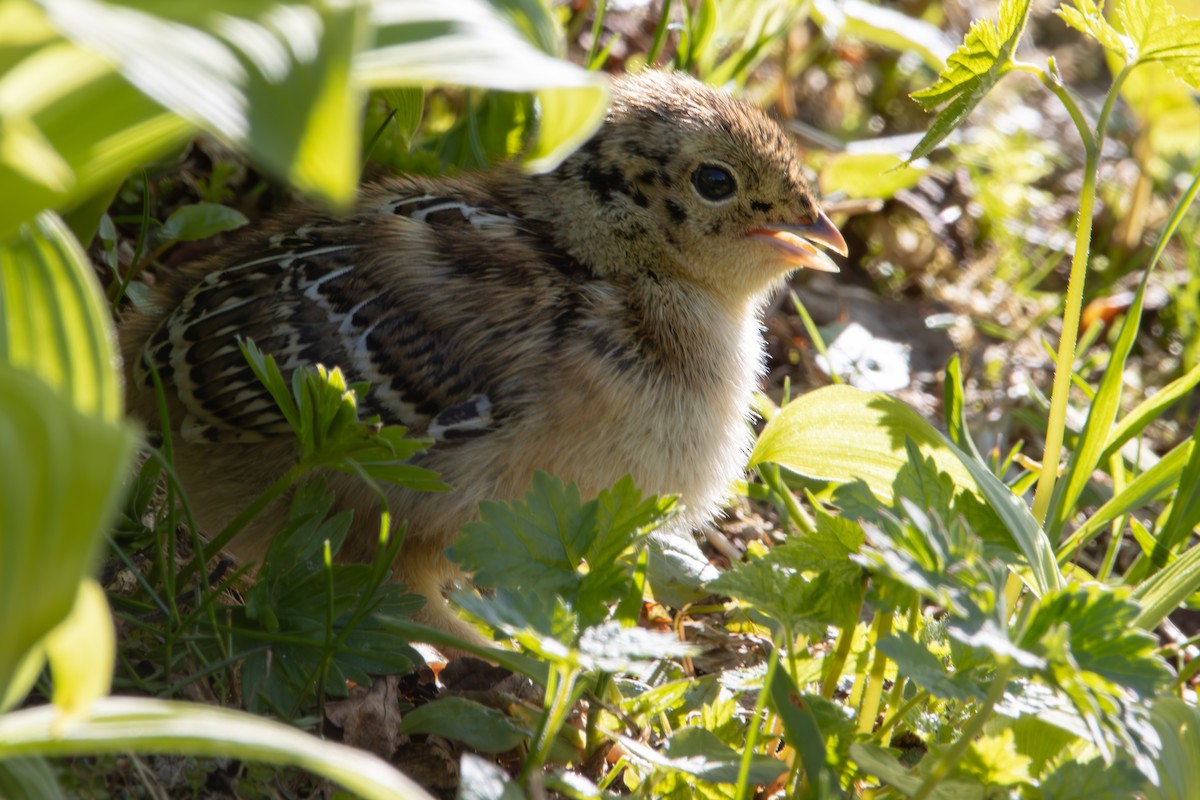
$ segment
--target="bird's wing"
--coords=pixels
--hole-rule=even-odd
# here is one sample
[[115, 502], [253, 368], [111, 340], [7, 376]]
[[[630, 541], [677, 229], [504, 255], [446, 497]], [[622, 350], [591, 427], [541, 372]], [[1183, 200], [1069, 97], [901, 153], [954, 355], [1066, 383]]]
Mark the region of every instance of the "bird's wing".
[[[399, 297], [386, 279], [388, 270], [369, 265], [381, 255], [367, 243], [368, 226], [348, 222], [320, 221], [274, 237], [252, 254], [207, 272], [157, 328], [145, 346], [145, 357], [173, 389], [184, 409], [180, 432], [187, 441], [254, 442], [288, 432], [289, 428], [265, 388], [256, 378], [238, 347], [238, 338], [251, 339], [265, 353], [273, 356], [286, 379], [300, 365], [339, 366], [351, 381], [368, 381], [372, 387], [363, 403], [364, 411], [431, 437], [443, 446], [494, 431], [495, 401], [477, 366], [449, 356], [449, 343], [422, 320], [427, 297]], [[418, 194], [396, 197], [365, 213], [406, 217], [414, 223], [413, 240], [446, 228], [515, 226], [515, 218], [449, 198]], [[152, 381], [144, 364], [135, 371], [148, 386]], [[405, 261], [392, 259], [403, 270]]]

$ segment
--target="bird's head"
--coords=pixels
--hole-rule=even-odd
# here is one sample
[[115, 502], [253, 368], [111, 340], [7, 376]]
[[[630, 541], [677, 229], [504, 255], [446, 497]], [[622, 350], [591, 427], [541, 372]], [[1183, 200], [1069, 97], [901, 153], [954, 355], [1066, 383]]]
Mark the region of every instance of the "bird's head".
[[756, 297], [798, 267], [829, 271], [837, 269], [821, 247], [846, 255], [844, 239], [820, 208], [804, 177], [793, 145], [778, 124], [758, 110], [684, 75], [646, 71], [614, 81], [612, 106], [606, 120], [590, 141], [541, 180], [550, 201], [552, 222], [560, 243], [597, 271], [650, 271], [691, 281], [734, 297]]

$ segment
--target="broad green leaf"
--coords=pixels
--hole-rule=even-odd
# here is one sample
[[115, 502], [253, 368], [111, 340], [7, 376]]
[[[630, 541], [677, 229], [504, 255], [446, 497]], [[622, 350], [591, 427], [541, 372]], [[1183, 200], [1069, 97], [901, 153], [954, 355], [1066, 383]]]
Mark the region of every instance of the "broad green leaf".
[[908, 166], [904, 159], [892, 153], [839, 153], [828, 160], [822, 168], [819, 179], [824, 192], [843, 191], [849, 198], [890, 199], [899, 191], [913, 187], [925, 173], [924, 169]]
[[479, 520], [467, 524], [447, 552], [456, 562], [474, 574], [476, 582], [483, 586], [530, 590], [533, 586], [546, 593], [560, 592], [578, 582], [577, 568], [596, 535], [597, 501], [583, 502], [576, 487], [539, 471], [524, 499], [508, 504], [492, 501], [481, 503]]
[[116, 355], [110, 314], [99, 293], [86, 255], [58, 217], [45, 213], [0, 247], [0, 363], [29, 370], [62, 394], [81, 412], [113, 425], [124, 417], [120, 380], [114, 368]]
[[843, 483], [861, 478], [886, 505], [891, 505], [894, 479], [907, 461], [906, 439], [913, 441], [923, 455], [932, 457], [939, 470], [949, 475], [959, 489], [976, 491], [975, 483], [970, 474], [939, 434], [918, 414], [902, 402], [883, 394], [869, 393], [843, 385], [833, 385], [807, 393], [790, 402], [763, 430], [750, 457], [750, 467], [771, 461], [810, 478]]
[[100, 531], [115, 510], [134, 445], [134, 433], [121, 422], [122, 403], [109, 319], [81, 250], [56, 216], [44, 215], [0, 247], [0, 463], [20, 467], [6, 470], [0, 491], [0, 620], [0, 697], [13, 701], [10, 684], [18, 672], [30, 669], [27, 653], [72, 610], [81, 580], [93, 568]]
[[1093, 0], [1074, 0], [1074, 6], [1061, 5], [1054, 11], [1067, 25], [1089, 36], [1106, 48], [1124, 59], [1130, 55], [1129, 48], [1131, 43], [1124, 39], [1121, 35], [1108, 21], [1101, 10]]
[[163, 241], [190, 241], [207, 238], [223, 232], [235, 229], [247, 224], [248, 220], [242, 213], [230, 207], [210, 202], [202, 202], [183, 206], [172, 212], [159, 232], [159, 238]]
[[234, 754], [243, 760], [301, 767], [338, 783], [367, 800], [433, 800], [431, 796], [417, 784], [371, 753], [315, 737], [282, 723], [231, 710], [205, 705], [144, 698], [114, 697], [97, 700], [89, 715], [58, 732], [56, 710], [50, 705], [0, 715], [0, 741], [4, 742], [5, 757], [54, 756], [85, 756], [134, 752], [226, 757]]
[[1167, 0], [1123, 0], [1117, 4], [1117, 13], [1127, 36], [1132, 40], [1137, 63], [1161, 63], [1195, 89], [1200, 87], [1200, 20], [1178, 14]]
[[103, 56], [134, 86], [180, 116], [245, 149], [255, 161], [309, 195], [336, 206], [348, 206], [356, 191], [360, 91], [351, 78], [352, 59], [365, 33], [363, 3], [306, 2], [283, 5], [267, 0], [178, 0], [168, 4], [147, 0], [126, 0], [118, 5], [86, 0], [38, 0], [53, 25], [74, 42]]
[[1014, 543], [1030, 564], [1038, 593], [1060, 586], [1061, 578], [1048, 540], [1023, 501], [985, 467], [953, 446], [907, 405], [889, 396], [838, 385], [818, 389], [792, 401], [765, 427], [751, 455], [750, 466], [766, 462], [778, 463], [807, 477], [840, 483], [862, 480], [885, 505], [892, 505], [894, 480], [909, 460], [906, 442], [911, 441], [924, 457], [931, 458], [939, 471], [947, 474], [957, 489], [981, 495], [1005, 525]]
[[963, 701], [982, 699], [982, 694], [975, 681], [956, 679], [956, 674], [947, 668], [945, 664], [926, 647], [917, 641], [909, 633], [893, 633], [877, 643], [879, 651], [896, 662], [900, 675], [913, 680], [916, 684], [936, 697]]
[[1086, 762], [1066, 761], [1041, 782], [1043, 800], [1077, 800], [1082, 797], [1091, 800], [1128, 800], [1145, 791], [1147, 783], [1144, 776], [1126, 761], [1118, 761], [1111, 764], [1105, 763], [1104, 759], [1097, 757]]
[[911, 51], [920, 55], [928, 69], [940, 72], [955, 52], [954, 44], [936, 26], [898, 10], [861, 0], [817, 0], [813, 4], [813, 17], [818, 23], [835, 31], [840, 35], [899, 51]]
[[8, 0], [0, 5], [0, 122], [0, 238], [6, 238], [43, 208], [70, 206], [123, 179], [132, 167], [161, 155], [185, 141], [194, 127], [138, 91], [112, 69], [104, 60], [69, 43], [55, 33], [35, 4], [22, 0]]
[[[608, 105], [607, 79], [599, 73], [589, 72], [552, 56], [528, 43], [490, 3], [479, 0], [442, 0], [434, 4], [409, 0], [377, 0], [371, 5], [370, 18], [376, 34], [375, 43], [355, 58], [355, 76], [371, 88], [395, 85], [457, 84], [519, 92], [537, 90], [541, 108], [538, 139], [529, 155], [530, 167], [541, 170], [551, 168], [599, 126]], [[533, 7], [526, 3], [520, 5], [530, 22], [522, 27], [528, 30], [544, 30], [547, 23], [536, 21]]]
[[1159, 777], [1157, 785], [1144, 787], [1146, 800], [1189, 800], [1195, 793], [1196, 787], [1200, 785], [1200, 758], [1196, 758], [1200, 750], [1200, 710], [1194, 705], [1173, 697], [1164, 697], [1157, 700], [1151, 708], [1151, 721], [1162, 742], [1162, 749], [1154, 764]]
[[794, 535], [784, 544], [773, 548], [765, 555], [734, 567], [706, 586], [710, 591], [735, 597], [762, 612], [792, 634], [822, 635], [831, 621], [842, 627], [853, 627], [855, 620], [847, 617], [861, 602], [863, 573], [860, 567], [848, 560], [855, 548], [845, 545], [829, 530], [833, 526], [852, 528], [852, 534], [861, 545], [862, 529], [851, 520], [822, 513], [818, 519], [818, 530], [812, 535]]
[[1030, 758], [1016, 751], [1014, 733], [1009, 727], [996, 734], [986, 734], [974, 740], [954, 766], [951, 775], [974, 778], [989, 787], [1016, 786], [1034, 783], [1029, 768], [1032, 762]]
[[532, 732], [522, 727], [501, 711], [483, 705], [463, 697], [450, 696], [441, 698], [421, 706], [406, 713], [398, 731], [403, 734], [433, 734], [461, 742], [477, 751], [487, 753], [500, 753], [514, 748], [530, 738]]
[[909, 161], [925, 156], [966, 119], [968, 115], [1009, 68], [1015, 48], [1023, 32], [1029, 14], [1030, 0], [1002, 0], [999, 10], [999, 23], [988, 20], [975, 20], [960, 47], [948, 60], [946, 68], [932, 86], [911, 95], [923, 108], [930, 111], [947, 104], [935, 119], [929, 130], [909, 155]]
[[95, 700], [108, 694], [112, 678], [111, 666], [116, 661], [116, 634], [104, 590], [93, 579], [84, 579], [80, 584], [73, 607], [66, 619], [52, 630], [45, 639], [45, 650], [54, 680], [53, 702], [67, 716], [75, 718], [85, 714]]

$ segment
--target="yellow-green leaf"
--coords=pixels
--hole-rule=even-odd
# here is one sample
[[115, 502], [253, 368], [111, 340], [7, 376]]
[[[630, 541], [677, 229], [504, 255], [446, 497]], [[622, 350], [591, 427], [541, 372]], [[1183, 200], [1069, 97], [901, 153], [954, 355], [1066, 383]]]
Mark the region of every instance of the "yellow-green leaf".
[[45, 651], [54, 679], [54, 702], [62, 711], [65, 718], [83, 715], [93, 701], [108, 694], [111, 685], [112, 669], [116, 654], [115, 632], [109, 607], [103, 590], [94, 579], [85, 579], [80, 585], [75, 597], [75, 603], [67, 617], [49, 633], [45, 640]]

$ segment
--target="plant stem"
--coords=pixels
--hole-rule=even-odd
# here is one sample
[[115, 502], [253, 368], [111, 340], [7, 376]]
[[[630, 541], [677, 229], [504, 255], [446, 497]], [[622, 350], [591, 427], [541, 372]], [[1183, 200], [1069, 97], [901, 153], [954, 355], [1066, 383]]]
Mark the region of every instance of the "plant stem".
[[952, 746], [943, 753], [911, 800], [925, 800], [958, 762], [967, 749], [981, 732], [992, 713], [994, 707], [1004, 695], [1011, 669], [1011, 663], [1005, 661], [997, 671], [983, 704], [963, 729], [961, 733]]
[[[1083, 142], [1085, 151], [1084, 180], [1081, 192], [1074, 250], [1064, 305], [1063, 327], [1057, 352], [1057, 358], [1045, 447], [1033, 505], [1033, 513], [1038, 522], [1044, 524], [1053, 494], [1063, 443], [1066, 416], [1082, 306], [1083, 291], [1089, 257], [1100, 147], [1100, 141], [1092, 132], [1078, 105], [1054, 73], [1031, 65], [1014, 64], [1014, 69], [1034, 73], [1047, 89], [1060, 99], [1076, 126]], [[1111, 98], [1105, 102], [1105, 108], [1111, 110]], [[1114, 83], [1111, 95], [1119, 84]]]
[[[850, 623], [847, 627], [841, 629], [832, 655], [827, 659], [820, 690], [820, 696], [826, 699], [832, 699], [843, 670], [852, 650], [854, 634], [856, 629], [856, 621], [861, 613], [863, 603], [864, 593], [860, 592]], [[865, 591], [865, 576], [862, 585]]]
[[[747, 732], [745, 744], [740, 763], [735, 797], [739, 800], [748, 800], [752, 787], [749, 783], [749, 774], [762, 720], [761, 718], [766, 705], [768, 694], [767, 687], [771, 687], [779, 661], [779, 648], [772, 649], [768, 657], [768, 665], [763, 684], [763, 689], [759, 693]], [[789, 643], [791, 638], [789, 630]]]
[[527, 785], [532, 774], [542, 768], [548, 758], [555, 738], [561, 729], [574, 702], [573, 697], [579, 673], [575, 670], [561, 664], [555, 664], [550, 668], [546, 689], [548, 704], [533, 740], [533, 748], [520, 773], [519, 782], [523, 785]]
[[880, 610], [877, 614], [872, 635], [872, 644], [875, 649], [874, 661], [868, 678], [858, 721], [858, 733], [869, 733], [873, 730], [882, 695], [884, 676], [887, 664], [887, 658], [878, 648], [879, 642], [891, 633], [893, 612]]

